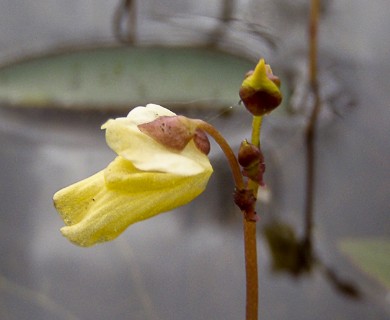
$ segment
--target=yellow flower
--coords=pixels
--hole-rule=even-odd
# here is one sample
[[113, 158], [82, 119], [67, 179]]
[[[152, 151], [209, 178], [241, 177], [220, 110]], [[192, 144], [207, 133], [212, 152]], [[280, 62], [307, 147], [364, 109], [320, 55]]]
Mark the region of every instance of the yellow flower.
[[261, 116], [270, 112], [278, 106], [279, 106], [282, 100], [282, 95], [279, 88], [280, 86], [280, 81], [278, 77], [273, 74], [270, 66], [265, 63], [264, 59], [260, 59], [254, 71], [249, 72], [243, 82], [240, 89], [239, 94], [246, 108], [255, 116]]
[[106, 140], [108, 144], [118, 155], [114, 161], [105, 169], [86, 179], [76, 183], [57, 192], [54, 196], [54, 205], [66, 224], [61, 230], [62, 234], [75, 244], [82, 246], [90, 246], [100, 242], [112, 240], [124, 231], [129, 225], [186, 204], [203, 192], [210, 176], [213, 171], [207, 155], [200, 151], [192, 138], [182, 150], [175, 150], [165, 146], [140, 130], [138, 126], [155, 120], [160, 117], [174, 117], [174, 113], [158, 105], [149, 104], [145, 107], [138, 107], [132, 110], [127, 117], [112, 119], [106, 122], [102, 127], [106, 132]]

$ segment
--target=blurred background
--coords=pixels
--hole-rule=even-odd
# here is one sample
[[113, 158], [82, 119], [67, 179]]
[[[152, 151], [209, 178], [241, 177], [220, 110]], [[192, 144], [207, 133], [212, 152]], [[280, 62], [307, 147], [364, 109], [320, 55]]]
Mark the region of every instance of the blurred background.
[[[319, 32], [318, 78], [321, 100], [314, 154], [308, 152], [306, 130], [313, 105], [313, 97], [308, 88], [308, 28], [310, 1], [264, 0], [153, 0], [135, 1], [69, 0], [1, 1], [0, 23], [0, 319], [244, 319], [245, 285], [242, 219], [232, 200], [233, 183], [226, 162], [217, 146], [212, 145], [211, 160], [215, 171], [205, 193], [188, 205], [131, 227], [114, 241], [86, 249], [73, 246], [58, 232], [63, 223], [52, 205], [52, 196], [60, 188], [87, 177], [105, 167], [115, 156], [106, 144], [100, 125], [111, 117], [124, 116], [135, 106], [153, 102], [183, 114], [208, 121], [219, 129], [236, 150], [242, 140], [250, 137], [251, 118], [239, 102], [238, 91], [244, 75], [263, 56], [281, 79], [284, 98], [283, 106], [265, 118], [262, 134], [262, 146], [266, 161], [266, 189], [260, 190], [258, 241], [261, 319], [388, 319], [390, 314], [390, 243], [389, 198], [390, 182], [389, 157], [390, 94], [388, 86], [390, 44], [388, 40], [390, 4], [387, 0], [321, 1]], [[306, 182], [308, 163], [315, 158], [315, 189], [307, 190]], [[314, 200], [312, 210], [305, 209], [309, 200]]]

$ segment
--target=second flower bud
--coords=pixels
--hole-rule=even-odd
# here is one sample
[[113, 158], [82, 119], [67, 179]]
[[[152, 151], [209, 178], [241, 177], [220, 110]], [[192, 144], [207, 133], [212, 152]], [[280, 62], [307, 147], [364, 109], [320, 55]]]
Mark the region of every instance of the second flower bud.
[[238, 155], [238, 162], [242, 167], [242, 171], [243, 175], [254, 181], [263, 187], [264, 185], [263, 175], [265, 171], [264, 157], [259, 147], [256, 146], [250, 143], [246, 140], [241, 143]]

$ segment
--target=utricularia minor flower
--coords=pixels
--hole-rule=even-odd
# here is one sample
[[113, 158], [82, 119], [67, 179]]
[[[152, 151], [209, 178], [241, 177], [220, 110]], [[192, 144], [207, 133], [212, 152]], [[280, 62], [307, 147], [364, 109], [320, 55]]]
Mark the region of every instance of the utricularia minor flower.
[[108, 120], [102, 127], [106, 132], [106, 142], [118, 155], [105, 169], [86, 179], [76, 183], [57, 192], [54, 196], [54, 204], [66, 224], [61, 230], [64, 236], [74, 243], [81, 246], [90, 246], [97, 243], [114, 239], [130, 225], [137, 222], [186, 204], [203, 192], [213, 170], [207, 156], [209, 149], [207, 136], [196, 128], [196, 121], [180, 116], [158, 105], [150, 104], [145, 107], [138, 107], [132, 110], [127, 117]]

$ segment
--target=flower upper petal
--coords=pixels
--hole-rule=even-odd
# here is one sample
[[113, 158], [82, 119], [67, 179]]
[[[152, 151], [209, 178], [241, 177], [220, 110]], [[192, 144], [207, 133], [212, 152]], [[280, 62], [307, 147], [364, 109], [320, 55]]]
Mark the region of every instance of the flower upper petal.
[[132, 109], [126, 117], [117, 118], [116, 120], [123, 119], [123, 121], [137, 125], [150, 122], [162, 116], [173, 116], [177, 115], [168, 109], [156, 104], [147, 104], [145, 107], [141, 106], [135, 107], [137, 108]]
[[174, 116], [175, 114], [167, 109], [157, 105], [148, 105], [145, 107], [138, 107], [132, 110], [126, 118], [111, 119], [104, 124], [101, 128], [106, 130], [106, 140], [108, 145], [119, 155], [132, 162], [137, 169], [145, 171], [152, 171], [170, 173], [181, 175], [195, 175], [200, 173], [205, 170], [209, 170], [211, 166], [208, 157], [199, 150], [191, 140], [182, 151], [172, 150], [159, 143], [149, 136], [139, 130], [138, 125], [144, 123], [150, 122], [161, 116]]

